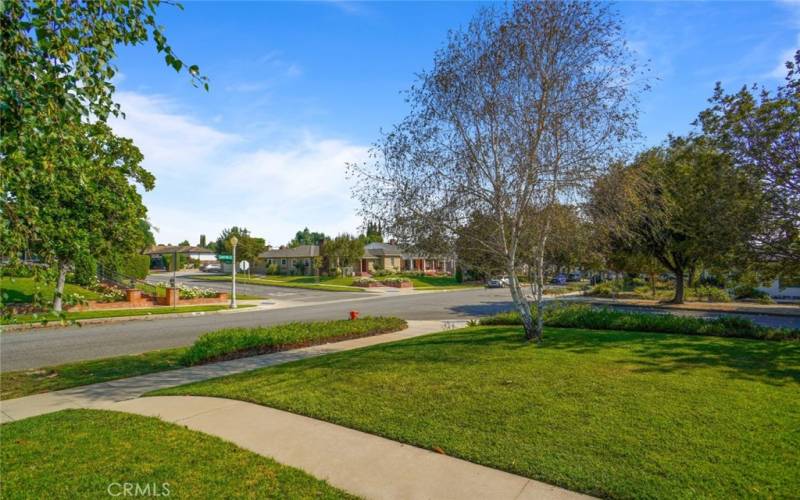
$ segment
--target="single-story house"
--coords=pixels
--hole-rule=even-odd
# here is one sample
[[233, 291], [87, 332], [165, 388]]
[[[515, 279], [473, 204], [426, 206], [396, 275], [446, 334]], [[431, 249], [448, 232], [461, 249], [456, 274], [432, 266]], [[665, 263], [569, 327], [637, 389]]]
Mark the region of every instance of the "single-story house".
[[800, 300], [800, 279], [793, 279], [779, 278], [774, 280], [769, 287], [758, 287], [758, 289], [768, 294], [772, 298], [778, 300]]
[[455, 272], [455, 260], [451, 257], [445, 257], [415, 254], [404, 251], [397, 245], [390, 243], [371, 243], [366, 245], [359, 270], [362, 273], [371, 273], [378, 269], [396, 272], [419, 272], [433, 274], [446, 274]]
[[155, 260], [162, 261], [163, 255], [175, 255], [173, 254], [185, 255], [187, 259], [194, 261], [200, 261], [201, 263], [216, 262], [217, 260], [215, 252], [209, 249], [203, 247], [189, 246], [163, 245], [155, 245], [142, 253], [151, 257], [151, 268]]
[[302, 245], [295, 247], [289, 247], [270, 250], [263, 252], [259, 255], [265, 266], [277, 266], [279, 274], [304, 274], [308, 275], [313, 273], [313, 258], [320, 256], [319, 246], [315, 245]]

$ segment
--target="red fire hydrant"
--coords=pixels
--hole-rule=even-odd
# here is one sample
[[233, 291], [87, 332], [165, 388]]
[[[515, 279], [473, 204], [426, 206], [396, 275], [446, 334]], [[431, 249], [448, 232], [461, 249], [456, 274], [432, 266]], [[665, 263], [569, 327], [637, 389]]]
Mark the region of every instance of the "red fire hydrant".
[[358, 311], [352, 310], [349, 312], [349, 316], [350, 320], [354, 320], [358, 319], [359, 313]]

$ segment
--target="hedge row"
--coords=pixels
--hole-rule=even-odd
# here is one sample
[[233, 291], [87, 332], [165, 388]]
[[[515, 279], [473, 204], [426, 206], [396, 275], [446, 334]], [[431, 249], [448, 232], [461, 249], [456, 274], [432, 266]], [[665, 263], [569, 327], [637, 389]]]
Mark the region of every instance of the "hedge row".
[[[665, 333], [745, 338], [767, 340], [800, 340], [800, 330], [760, 326], [745, 318], [734, 316], [725, 316], [713, 319], [706, 319], [674, 315], [615, 311], [608, 308], [594, 308], [588, 305], [573, 304], [551, 306], [545, 310], [543, 321], [546, 326], [556, 327]], [[480, 319], [480, 325], [522, 325], [518, 312], [507, 312]]]
[[198, 338], [181, 359], [184, 365], [194, 365], [207, 362], [272, 352], [346, 338], [362, 337], [402, 330], [408, 327], [406, 321], [398, 318], [390, 317], [365, 317], [355, 320], [319, 321], [315, 322], [296, 322], [266, 327], [225, 329], [205, 334]]

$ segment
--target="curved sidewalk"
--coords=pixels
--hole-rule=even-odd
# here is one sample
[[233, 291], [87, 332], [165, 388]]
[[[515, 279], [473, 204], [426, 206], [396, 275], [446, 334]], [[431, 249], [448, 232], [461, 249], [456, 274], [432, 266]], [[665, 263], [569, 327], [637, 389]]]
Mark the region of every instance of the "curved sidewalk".
[[135, 399], [107, 405], [105, 409], [158, 417], [164, 420], [222, 438], [239, 446], [287, 465], [299, 468], [337, 487], [359, 496], [371, 499], [540, 499], [576, 499], [589, 497], [537, 481], [322, 421], [246, 402], [217, 398], [190, 396], [161, 396]]

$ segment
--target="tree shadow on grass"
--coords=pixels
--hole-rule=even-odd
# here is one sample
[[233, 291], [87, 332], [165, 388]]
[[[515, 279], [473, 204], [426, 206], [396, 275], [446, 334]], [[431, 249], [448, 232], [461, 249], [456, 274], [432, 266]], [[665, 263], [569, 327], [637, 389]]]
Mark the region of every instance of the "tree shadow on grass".
[[624, 356], [615, 363], [639, 366], [636, 371], [665, 373], [680, 372], [690, 373], [693, 369], [705, 367], [722, 369], [727, 377], [746, 380], [758, 380], [772, 384], [800, 383], [800, 341], [773, 341], [657, 333], [647, 333], [608, 331], [594, 331], [563, 329], [548, 329], [552, 342], [545, 342], [542, 347], [548, 349], [562, 349], [581, 354], [594, 354], [606, 349], [618, 349], [623, 347], [630, 352], [630, 356]]

